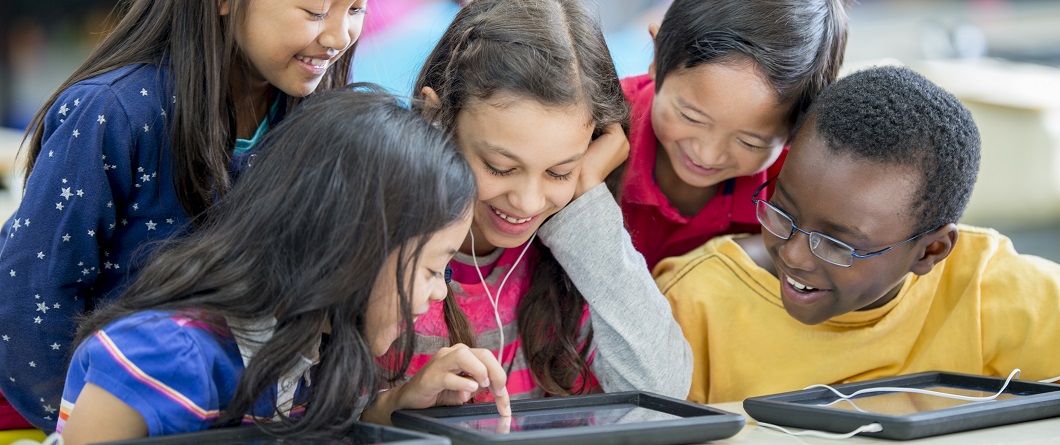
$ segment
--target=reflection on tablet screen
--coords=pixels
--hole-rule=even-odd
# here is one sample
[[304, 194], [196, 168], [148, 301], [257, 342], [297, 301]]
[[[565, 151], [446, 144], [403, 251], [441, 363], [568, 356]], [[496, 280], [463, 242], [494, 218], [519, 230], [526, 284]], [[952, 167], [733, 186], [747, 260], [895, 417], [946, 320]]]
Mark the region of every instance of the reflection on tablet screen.
[[683, 417], [630, 404], [613, 404], [596, 406], [538, 410], [514, 413], [508, 426], [502, 423], [509, 423], [497, 415], [483, 415], [440, 418], [439, 420], [445, 423], [486, 433], [504, 434], [508, 432], [588, 426], [593, 426], [648, 422], [679, 419]]
[[[907, 415], [977, 403], [992, 403], [988, 401], [975, 402], [917, 393], [893, 392], [861, 395], [853, 399], [842, 399], [832, 395], [828, 395], [821, 398], [798, 401], [796, 403], [829, 407], [837, 409], [888, 415]], [[997, 391], [985, 391], [952, 386], [939, 385], [925, 387], [921, 389], [973, 397], [990, 397]], [[1003, 393], [994, 400], [1005, 400], [1015, 398], [1019, 395], [1008, 393]]]

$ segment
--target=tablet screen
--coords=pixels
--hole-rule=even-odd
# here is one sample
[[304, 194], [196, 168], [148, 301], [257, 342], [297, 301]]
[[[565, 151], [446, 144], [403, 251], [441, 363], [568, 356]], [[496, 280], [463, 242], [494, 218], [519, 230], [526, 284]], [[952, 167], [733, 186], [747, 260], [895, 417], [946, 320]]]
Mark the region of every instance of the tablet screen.
[[[871, 393], [851, 399], [843, 399], [831, 394], [819, 398], [795, 401], [800, 404], [823, 406], [838, 409], [888, 415], [907, 415], [977, 403], [991, 403], [991, 401], [969, 401], [925, 394], [901, 392], [887, 392], [883, 393]], [[922, 387], [921, 389], [972, 397], [988, 397], [994, 395], [997, 391], [987, 391], [944, 385]], [[1003, 393], [994, 400], [1005, 400], [1019, 397], [1019, 395], [1010, 393]]]
[[515, 412], [509, 421], [495, 414], [447, 417], [437, 419], [444, 423], [489, 434], [505, 434], [510, 432], [588, 426], [596, 426], [661, 421], [665, 420], [682, 419], [683, 417], [642, 407], [627, 403], [581, 407], [545, 409], [521, 412]]

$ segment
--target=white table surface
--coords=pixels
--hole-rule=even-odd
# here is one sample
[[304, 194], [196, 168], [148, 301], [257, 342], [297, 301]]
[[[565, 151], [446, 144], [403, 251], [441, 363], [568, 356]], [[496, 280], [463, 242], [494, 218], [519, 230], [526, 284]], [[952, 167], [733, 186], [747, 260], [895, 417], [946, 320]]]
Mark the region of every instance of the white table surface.
[[[745, 416], [746, 424], [738, 434], [728, 439], [708, 443], [725, 445], [736, 444], [744, 445], [751, 444], [819, 444], [842, 445], [850, 444], [933, 445], [1020, 444], [1018, 445], [1060, 444], [1060, 417], [983, 429], [962, 432], [907, 441], [899, 441], [858, 436], [842, 440], [837, 440], [803, 436], [791, 436], [775, 430], [758, 426], [756, 421], [745, 413], [741, 401], [708, 405], [715, 408]], [[794, 431], [801, 431], [796, 428], [788, 428]]]

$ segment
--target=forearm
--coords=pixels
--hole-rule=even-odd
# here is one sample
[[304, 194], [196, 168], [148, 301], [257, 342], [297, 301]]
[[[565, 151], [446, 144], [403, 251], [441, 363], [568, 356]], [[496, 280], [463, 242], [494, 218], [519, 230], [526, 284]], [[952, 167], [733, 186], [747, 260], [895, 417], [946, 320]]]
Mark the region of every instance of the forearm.
[[670, 307], [653, 280], [641, 255], [636, 251], [624, 226], [620, 209], [605, 187], [600, 185], [573, 202], [544, 225], [538, 234], [542, 241], [552, 252], [589, 304], [597, 351], [593, 363], [594, 372], [606, 391], [642, 390], [680, 398], [686, 397], [691, 383], [692, 358], [689, 346], [672, 315]]

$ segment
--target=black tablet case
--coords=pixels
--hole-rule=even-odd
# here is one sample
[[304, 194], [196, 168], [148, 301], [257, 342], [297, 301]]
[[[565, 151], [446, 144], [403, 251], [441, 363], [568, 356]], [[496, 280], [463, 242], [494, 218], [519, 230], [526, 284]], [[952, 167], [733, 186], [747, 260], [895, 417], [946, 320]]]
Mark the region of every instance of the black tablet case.
[[450, 445], [449, 439], [411, 431], [365, 423], [356, 423], [347, 435], [345, 441], [325, 442], [313, 442], [294, 438], [279, 440], [271, 437], [254, 425], [209, 430], [191, 433], [179, 434], [110, 442], [101, 445], [184, 445], [189, 444], [202, 445], [269, 444], [307, 444], [328, 443], [407, 445]]
[[578, 426], [563, 428], [520, 431], [505, 435], [486, 434], [438, 421], [439, 418], [497, 414], [496, 406], [492, 402], [452, 407], [440, 407], [421, 410], [399, 410], [391, 417], [396, 426], [447, 436], [458, 444], [524, 444], [535, 443], [594, 444], [600, 443], [658, 445], [703, 442], [731, 437], [741, 430], [745, 422], [744, 416], [676, 399], [643, 392], [623, 392], [580, 396], [555, 397], [511, 402], [513, 414], [583, 406], [588, 408], [607, 405], [629, 404], [675, 415], [681, 419], [610, 425]]
[[[878, 423], [884, 428], [879, 432], [859, 434], [867, 436], [903, 440], [925, 437], [1060, 416], [1060, 385], [1028, 381], [1012, 380], [1004, 393], [1018, 396], [1010, 399], [971, 403], [908, 415], [887, 415], [845, 410], [810, 404], [816, 401], [827, 402], [836, 398], [833, 393], [822, 387], [745, 399], [743, 406], [748, 415], [759, 421], [780, 425], [839, 433], [847, 433], [867, 424]], [[1001, 378], [942, 372], [927, 372], [911, 375], [885, 378], [833, 386], [847, 395], [864, 388], [881, 387], [908, 387], [947, 386], [996, 393], [1004, 384], [1005, 379]]]

